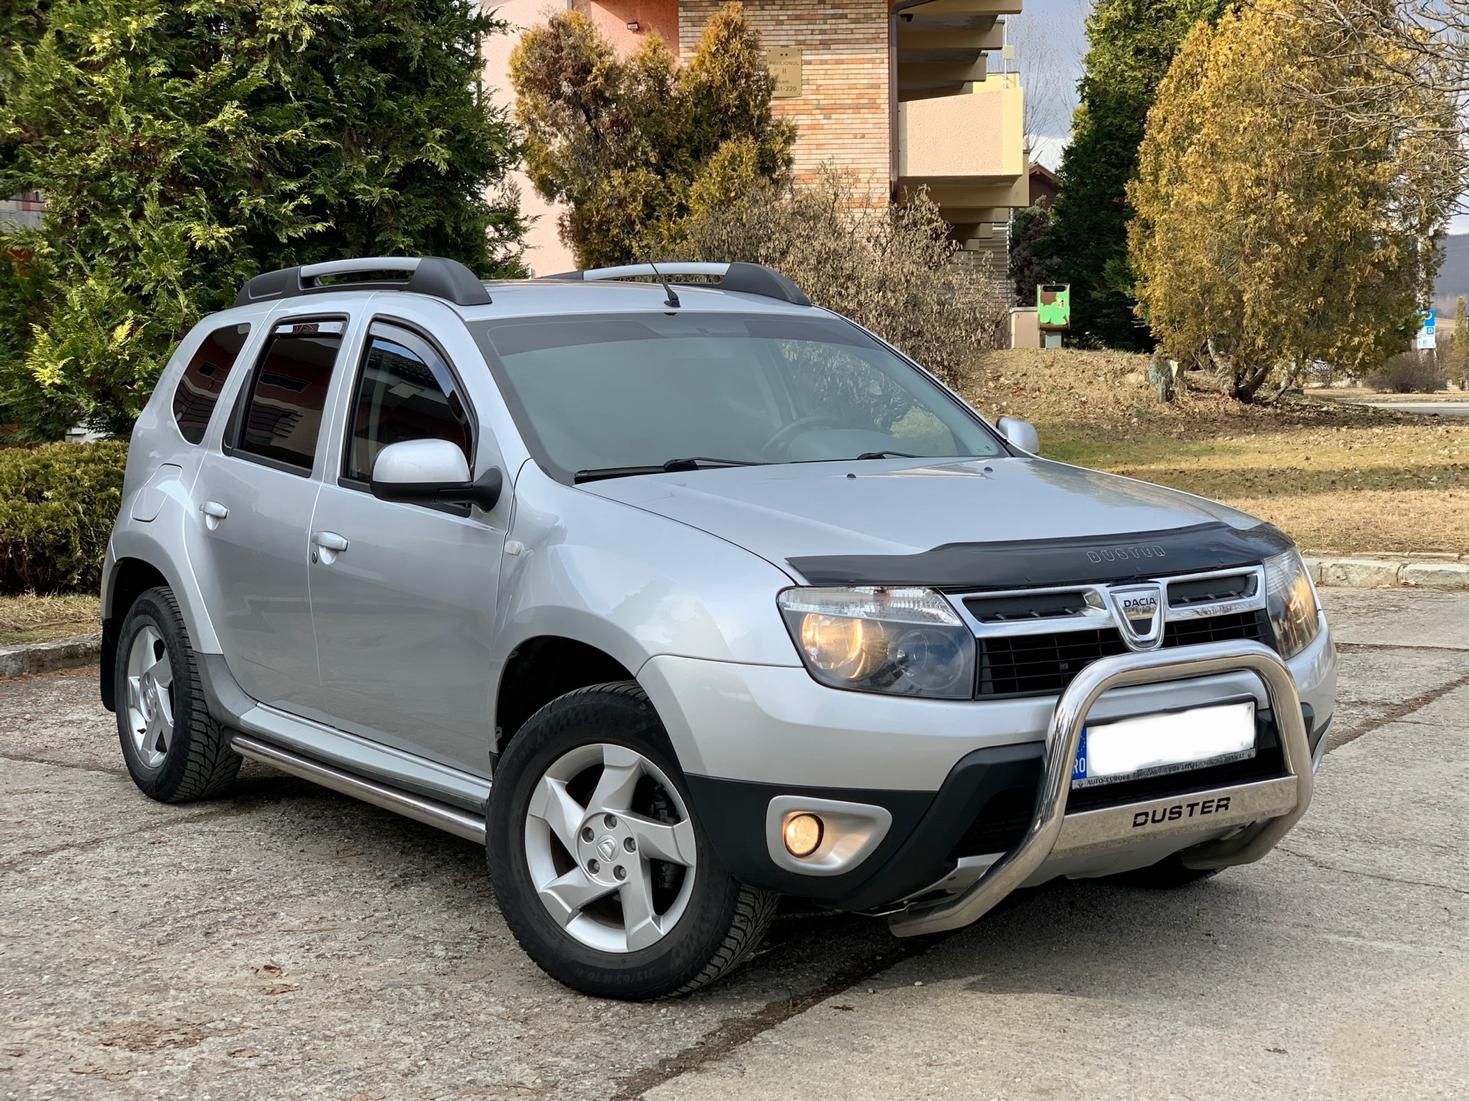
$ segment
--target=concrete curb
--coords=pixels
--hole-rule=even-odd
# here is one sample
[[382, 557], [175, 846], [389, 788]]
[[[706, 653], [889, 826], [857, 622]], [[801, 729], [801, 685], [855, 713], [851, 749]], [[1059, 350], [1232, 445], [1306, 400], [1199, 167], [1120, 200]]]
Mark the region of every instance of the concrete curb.
[[95, 663], [99, 659], [101, 648], [101, 634], [92, 634], [49, 642], [27, 644], [13, 647], [0, 647], [0, 679], [53, 671]]
[[1313, 580], [1320, 586], [1364, 588], [1390, 588], [1401, 587], [1440, 591], [1469, 591], [1469, 556], [1446, 553], [1423, 553], [1412, 555], [1377, 555], [1339, 556], [1307, 551], [1303, 555]]

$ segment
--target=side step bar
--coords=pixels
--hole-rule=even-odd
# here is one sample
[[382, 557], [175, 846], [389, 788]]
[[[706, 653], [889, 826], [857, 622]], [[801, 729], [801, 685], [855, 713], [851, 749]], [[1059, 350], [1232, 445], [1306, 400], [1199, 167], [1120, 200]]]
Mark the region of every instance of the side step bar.
[[[889, 916], [891, 932], [903, 937], [955, 929], [972, 923], [1023, 884], [1053, 855], [1117, 845], [1159, 834], [1193, 832], [1238, 827], [1238, 831], [1184, 850], [1182, 860], [1188, 867], [1211, 868], [1253, 862], [1269, 852], [1305, 812], [1313, 793], [1312, 755], [1294, 679], [1278, 654], [1255, 641], [1208, 643], [1176, 649], [1102, 657], [1083, 668], [1058, 698], [1047, 733], [1044, 772], [1030, 827], [1019, 845], [993, 864], [964, 892], [933, 903], [921, 903]], [[1254, 672], [1261, 679], [1278, 729], [1286, 774], [1280, 778], [1177, 797], [1066, 815], [1073, 764], [1087, 716], [1099, 697], [1108, 690], [1140, 684], [1167, 682], [1236, 671]]]
[[232, 739], [232, 748], [243, 757], [262, 762], [289, 774], [480, 844], [485, 843], [486, 829], [483, 819], [447, 805], [376, 782], [282, 749], [245, 735], [237, 734]]

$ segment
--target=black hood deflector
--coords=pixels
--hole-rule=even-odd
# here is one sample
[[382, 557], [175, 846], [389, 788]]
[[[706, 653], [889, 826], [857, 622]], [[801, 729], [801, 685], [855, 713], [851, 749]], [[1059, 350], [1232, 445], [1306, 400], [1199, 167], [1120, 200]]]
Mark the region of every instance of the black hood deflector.
[[1268, 523], [1244, 531], [1216, 521], [1188, 527], [1110, 536], [1090, 536], [1043, 540], [946, 544], [913, 555], [843, 555], [790, 558], [788, 564], [812, 585], [857, 585], [918, 586], [964, 592], [1089, 583], [1115, 583], [1257, 564], [1267, 557], [1293, 548], [1286, 534]]

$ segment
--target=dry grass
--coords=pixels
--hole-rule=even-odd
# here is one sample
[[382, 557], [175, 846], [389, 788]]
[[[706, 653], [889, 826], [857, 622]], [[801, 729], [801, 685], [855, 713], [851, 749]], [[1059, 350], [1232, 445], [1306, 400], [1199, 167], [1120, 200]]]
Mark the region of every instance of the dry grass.
[[32, 642], [48, 641], [95, 633], [100, 630], [100, 602], [95, 595], [63, 595], [41, 596], [27, 594], [14, 596], [0, 596], [0, 646], [9, 646]]
[[1362, 552], [1469, 551], [1469, 421], [1412, 415], [1310, 399], [1289, 402], [1277, 408], [1248, 408], [1214, 394], [1188, 392], [1171, 406], [1158, 403], [1144, 377], [1144, 357], [1081, 351], [1010, 351], [985, 356], [966, 381], [969, 398], [986, 413], [1023, 415], [1037, 423], [1047, 456], [1157, 482], [1220, 500], [1278, 524], [1309, 549]]

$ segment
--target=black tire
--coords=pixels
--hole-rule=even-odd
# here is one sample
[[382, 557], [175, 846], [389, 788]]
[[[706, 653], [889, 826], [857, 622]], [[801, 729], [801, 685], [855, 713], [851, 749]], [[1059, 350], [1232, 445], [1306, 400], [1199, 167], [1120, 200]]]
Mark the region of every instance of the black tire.
[[1216, 876], [1222, 869], [1195, 869], [1183, 865], [1180, 855], [1176, 853], [1153, 865], [1124, 873], [1114, 877], [1117, 881], [1133, 886], [1157, 890], [1181, 888]]
[[[497, 765], [487, 809], [487, 863], [497, 899], [510, 930], [524, 950], [543, 971], [566, 986], [591, 995], [626, 1000], [644, 1000], [691, 991], [714, 982], [742, 962], [757, 947], [775, 913], [779, 895], [741, 885], [722, 869], [689, 801], [683, 778], [659, 718], [642, 690], [632, 681], [583, 688], [559, 697], [535, 713], [513, 739]], [[547, 769], [572, 750], [597, 743], [621, 745], [645, 756], [671, 780], [688, 810], [696, 840], [697, 864], [687, 905], [674, 927], [652, 946], [624, 953], [597, 950], [575, 939], [555, 922], [539, 898], [529, 870], [524, 840], [531, 795]]]
[[[170, 589], [160, 586], [142, 593], [127, 612], [120, 631], [114, 670], [117, 727], [123, 756], [135, 785], [148, 797], [166, 803], [183, 803], [223, 795], [234, 783], [242, 760], [230, 747], [227, 734], [209, 715], [201, 684], [199, 668], [176, 600]], [[161, 761], [152, 765], [143, 758], [131, 729], [127, 662], [137, 636], [150, 627], [156, 632], [172, 667], [172, 684], [169, 691], [172, 707], [173, 730]]]

